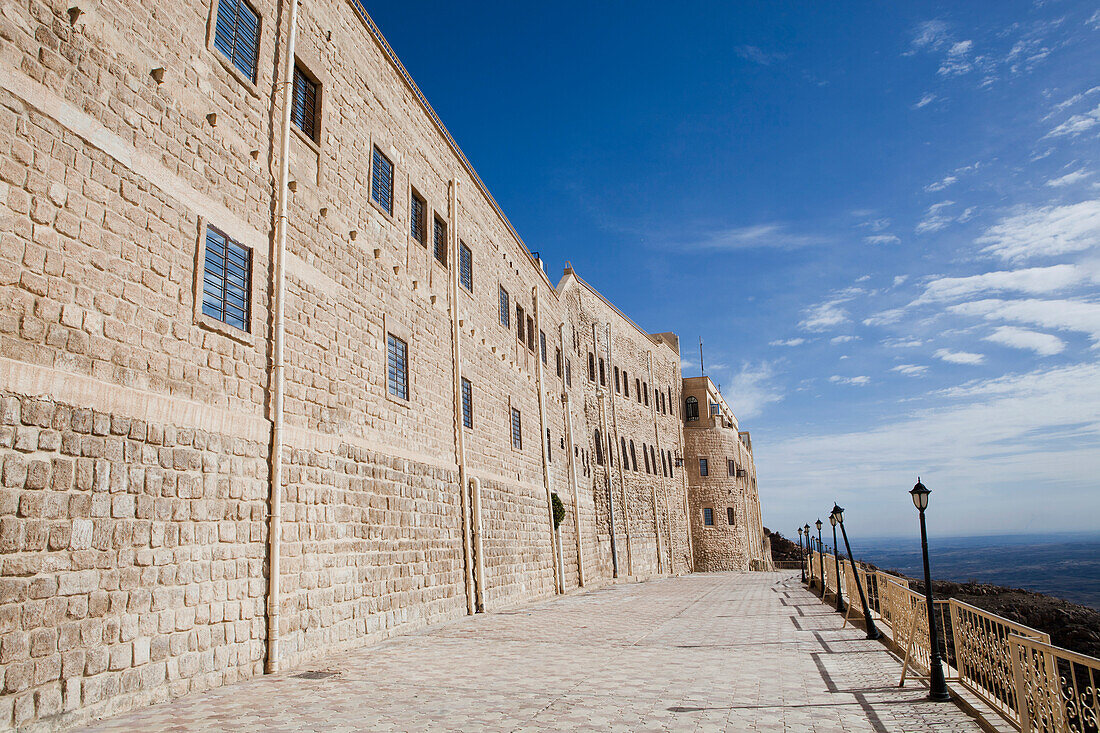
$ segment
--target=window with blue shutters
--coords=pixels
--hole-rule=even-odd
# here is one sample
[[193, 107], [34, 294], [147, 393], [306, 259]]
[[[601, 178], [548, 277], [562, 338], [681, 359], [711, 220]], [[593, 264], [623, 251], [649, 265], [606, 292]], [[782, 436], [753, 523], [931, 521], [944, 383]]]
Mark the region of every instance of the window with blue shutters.
[[374, 146], [372, 166], [372, 184], [371, 195], [373, 200], [387, 213], [392, 215], [393, 209], [393, 164], [378, 148]]
[[203, 314], [234, 327], [245, 331], [249, 331], [251, 264], [251, 251], [215, 228], [207, 226], [203, 271], [203, 295], [202, 310]]
[[259, 45], [259, 15], [243, 0], [219, 0], [213, 45], [240, 71], [251, 81], [255, 83]]

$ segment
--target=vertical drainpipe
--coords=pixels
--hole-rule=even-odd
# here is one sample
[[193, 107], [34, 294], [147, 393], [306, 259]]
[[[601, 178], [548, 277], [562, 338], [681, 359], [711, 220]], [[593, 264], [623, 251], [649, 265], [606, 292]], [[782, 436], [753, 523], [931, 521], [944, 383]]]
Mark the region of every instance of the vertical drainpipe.
[[461, 383], [462, 376], [461, 363], [461, 338], [458, 308], [458, 279], [459, 275], [458, 232], [459, 217], [458, 204], [458, 179], [452, 179], [449, 184], [448, 199], [450, 225], [448, 229], [451, 268], [448, 286], [449, 314], [451, 325], [453, 389], [454, 401], [454, 434], [456, 463], [458, 467], [458, 483], [461, 511], [464, 569], [464, 583], [468, 615], [477, 612], [471, 556], [471, 524], [464, 438]]
[[[657, 560], [657, 573], [661, 574], [662, 562], [662, 548], [658, 507], [656, 484], [661, 481], [661, 476], [655, 471], [657, 466], [653, 465], [655, 481], [651, 486], [651, 496], [655, 535]], [[655, 434], [655, 449], [660, 455], [660, 436], [657, 412], [657, 398], [653, 398], [651, 406], [651, 410]], [[656, 387], [654, 379], [652, 351], [647, 351], [649, 386], [656, 393]]]
[[[625, 532], [628, 575], [633, 576], [634, 572], [632, 544], [631, 538], [629, 505], [625, 487], [624, 466], [625, 460], [620, 460], [619, 481], [623, 504], [623, 516]], [[605, 326], [606, 344], [606, 357], [608, 365], [612, 365], [612, 326], [608, 322]], [[617, 421], [614, 396], [608, 395], [611, 405], [612, 425], [616, 438], [620, 438]], [[595, 346], [598, 350], [598, 340], [596, 336], [596, 329], [595, 324], [593, 328]]]
[[[575, 460], [573, 451], [574, 439], [573, 434], [572, 411], [569, 392], [562, 374], [562, 393], [561, 398], [565, 415], [566, 447], [567, 462], [571, 482], [577, 558], [578, 576], [578, 585], [583, 588], [585, 584], [579, 501], [579, 491]], [[559, 325], [559, 347], [564, 361], [565, 355], [564, 323]]]
[[549, 520], [552, 560], [556, 590], [559, 594], [564, 593], [564, 576], [559, 533], [555, 527], [550, 473], [547, 419], [543, 383], [543, 367], [541, 355], [541, 306], [538, 285], [531, 287], [534, 309], [534, 320], [536, 335], [528, 338], [533, 338], [536, 344], [535, 362], [536, 368], [536, 384], [540, 422], [539, 441], [542, 447], [543, 476]]
[[269, 550], [267, 616], [267, 648], [266, 671], [273, 674], [279, 672], [280, 577], [280, 563], [284, 405], [285, 275], [285, 255], [288, 224], [289, 174], [289, 149], [291, 130], [291, 87], [293, 76], [298, 6], [298, 0], [291, 0], [290, 5], [286, 51], [282, 78], [280, 84], [283, 94], [283, 108], [280, 143], [277, 224], [277, 236], [274, 255], [275, 269], [274, 277], [272, 383], [273, 398], [271, 463], [269, 496], [270, 504], [268, 535]]

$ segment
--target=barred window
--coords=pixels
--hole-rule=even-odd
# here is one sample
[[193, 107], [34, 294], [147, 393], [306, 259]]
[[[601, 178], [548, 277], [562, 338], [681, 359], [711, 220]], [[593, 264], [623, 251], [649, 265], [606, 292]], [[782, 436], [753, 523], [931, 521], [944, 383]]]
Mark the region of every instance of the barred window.
[[595, 361], [593, 353], [589, 351], [588, 356], [588, 377], [589, 381], [594, 382], [596, 381], [596, 374]]
[[704, 507], [703, 511], [704, 526], [714, 526], [713, 508], [709, 507]]
[[547, 364], [548, 358], [548, 352], [546, 336], [545, 332], [540, 330], [539, 335], [540, 350], [541, 360], [544, 365]]
[[383, 210], [392, 215], [393, 211], [393, 163], [375, 146], [373, 150], [372, 169], [372, 182], [371, 197]]
[[255, 83], [259, 44], [259, 15], [243, 0], [218, 0], [217, 15], [214, 39], [214, 46], [240, 71], [251, 81]]
[[207, 226], [203, 267], [203, 293], [202, 310], [203, 314], [241, 330], [249, 332], [251, 266], [251, 251], [214, 228]]
[[632, 469], [633, 471], [637, 472], [638, 468], [636, 457], [635, 445], [633, 440], [630, 440], [629, 444], [630, 448], [630, 454]]
[[426, 245], [426, 201], [413, 189], [410, 199], [410, 234], [413, 239], [422, 245]]
[[387, 334], [387, 383], [389, 394], [403, 400], [408, 400], [407, 343], [392, 334]]
[[508, 291], [499, 285], [499, 320], [502, 326], [510, 328], [510, 299]]
[[699, 420], [699, 410], [697, 397], [689, 396], [685, 401], [685, 421], [695, 421]]
[[471, 249], [464, 243], [460, 241], [459, 281], [461, 286], [472, 293], [473, 287], [473, 259]]
[[605, 362], [602, 357], [598, 359], [599, 373], [599, 382], [601, 386], [606, 386], [606, 375]]
[[434, 220], [434, 234], [433, 238], [435, 259], [445, 266], [447, 265], [447, 238], [446, 223], [437, 216]]
[[649, 406], [649, 399], [648, 394], [649, 396], [648, 384], [643, 381], [642, 384], [642, 394], [644, 398], [644, 402], [645, 406]]
[[522, 449], [522, 440], [521, 413], [517, 408], [511, 408], [511, 431], [512, 447], [518, 449]]
[[629, 398], [630, 394], [630, 388], [629, 381], [626, 370], [624, 368], [622, 371], [623, 387], [623, 394], [625, 398]]
[[566, 357], [565, 364], [565, 382], [567, 387], [571, 387], [572, 382], [571, 377], [571, 364], [570, 360]]
[[727, 520], [729, 525], [735, 525], [735, 512], [733, 507], [727, 507]]
[[700, 476], [705, 477], [709, 475], [708, 459], [704, 458], [699, 458], [699, 466]]
[[461, 378], [461, 398], [463, 423], [466, 428], [473, 428], [473, 413], [472, 384], [467, 378]]
[[527, 346], [530, 352], [535, 352], [535, 329], [533, 317], [529, 316], [527, 318], [527, 330], [526, 332]]
[[556, 348], [556, 374], [559, 378], [563, 377], [563, 361], [562, 352], [560, 348]]
[[595, 457], [597, 465], [604, 465], [602, 439], [599, 429], [595, 429], [594, 435]]
[[295, 64], [293, 79], [293, 90], [291, 115], [293, 123], [310, 139], [317, 141], [319, 134], [319, 127], [317, 115], [319, 84], [312, 79], [308, 73], [302, 66]]
[[515, 310], [517, 323], [517, 339], [522, 344], [525, 339], [524, 335], [525, 319], [525, 313], [523, 308], [517, 302]]
[[613, 370], [613, 374], [615, 393], [621, 393], [620, 376], [618, 367], [614, 365]]

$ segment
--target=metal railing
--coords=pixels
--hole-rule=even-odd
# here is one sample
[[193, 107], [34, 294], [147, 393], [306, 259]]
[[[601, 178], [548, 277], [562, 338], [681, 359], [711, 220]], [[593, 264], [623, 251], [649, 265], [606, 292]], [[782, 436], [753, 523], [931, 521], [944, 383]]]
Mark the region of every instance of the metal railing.
[[[956, 599], [934, 601], [940, 647], [944, 651], [945, 675], [978, 697], [1014, 727], [1026, 733], [1100, 733], [1100, 660], [1051, 645], [1049, 634], [1009, 620]], [[909, 587], [908, 580], [856, 562], [856, 574], [846, 562], [841, 567], [840, 587], [844, 589], [847, 608], [845, 624], [852, 613], [860, 614], [856, 582], [862, 583], [873, 618], [891, 628], [893, 645], [902, 659], [902, 686], [912, 670], [920, 677], [928, 676], [931, 657], [926, 597]], [[809, 555], [808, 579], [812, 586], [835, 598], [837, 591], [835, 561], [832, 556], [814, 552]]]

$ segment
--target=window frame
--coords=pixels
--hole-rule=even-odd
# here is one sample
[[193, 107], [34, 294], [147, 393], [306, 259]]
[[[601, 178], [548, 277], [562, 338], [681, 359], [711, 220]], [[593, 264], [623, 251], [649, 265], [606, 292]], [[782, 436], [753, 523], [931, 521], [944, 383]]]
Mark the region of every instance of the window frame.
[[697, 460], [699, 460], [699, 473], [701, 478], [709, 477], [709, 462], [708, 458], [701, 457]]
[[448, 269], [448, 253], [449, 245], [448, 238], [449, 234], [447, 221], [436, 212], [433, 218], [433, 238], [432, 242], [433, 250], [433, 259], [443, 267]]
[[544, 366], [548, 365], [548, 350], [546, 334], [541, 328], [539, 331], [539, 342], [540, 358]]
[[[257, 87], [260, 68], [259, 59], [263, 36], [263, 15], [254, 5], [246, 0], [211, 0], [210, 27], [208, 34], [208, 47], [219, 56], [224, 66], [234, 74], [241, 82], [245, 83], [251, 93], [258, 95]], [[218, 29], [218, 20], [220, 16], [221, 5], [223, 1], [235, 2], [237, 6], [244, 5], [256, 18], [255, 43], [252, 62], [253, 66], [251, 76], [243, 69], [238, 66], [235, 58], [226, 54], [218, 45], [217, 41]], [[236, 52], [237, 24], [234, 22], [233, 51]]]
[[[321, 129], [323, 102], [323, 86], [319, 78], [296, 55], [292, 77], [291, 91], [292, 95], [291, 126], [306, 140], [318, 147], [321, 139]], [[312, 114], [311, 130], [304, 130], [295, 119], [295, 111], [297, 107], [298, 98], [297, 86], [299, 77], [312, 84], [314, 88], [314, 98]]]
[[462, 420], [464, 428], [472, 430], [474, 427], [474, 412], [472, 388], [472, 382], [464, 377], [460, 377], [460, 394], [462, 410]]
[[[410, 238], [421, 246], [427, 248], [427, 215], [428, 209], [427, 200], [414, 186], [410, 186], [409, 213], [409, 226], [408, 233]], [[417, 238], [414, 228], [419, 220], [421, 237]], [[419, 203], [419, 217], [414, 209]]]
[[[395, 199], [394, 192], [394, 183], [396, 175], [396, 169], [394, 163], [381, 149], [377, 143], [372, 146], [372, 151], [370, 171], [370, 199], [373, 204], [389, 217], [393, 218], [394, 203]], [[387, 163], [389, 167], [388, 190], [388, 203], [379, 200], [376, 185], [380, 183], [379, 178], [379, 162]]]
[[[408, 403], [411, 396], [411, 386], [409, 376], [410, 349], [408, 341], [391, 331], [386, 332], [386, 385], [387, 395], [398, 401]], [[400, 344], [401, 350], [399, 379], [394, 379], [394, 342]], [[399, 391], [403, 388], [404, 394]]]
[[466, 290], [468, 293], [473, 294], [474, 270], [473, 256], [472, 249], [461, 240], [459, 240], [459, 266], [458, 270], [460, 287]]
[[498, 321], [502, 327], [510, 331], [511, 327], [511, 307], [510, 294], [502, 285], [498, 285]]
[[715, 527], [716, 525], [714, 519], [714, 512], [713, 507], [703, 507], [702, 510], [703, 527]]
[[730, 506], [727, 509], [727, 522], [729, 526], [735, 526], [736, 522], [736, 518], [735, 511], [734, 507]]
[[522, 423], [522, 415], [520, 409], [510, 405], [510, 442], [513, 450], [522, 450], [523, 446]]
[[[256, 316], [252, 301], [254, 296], [253, 288], [256, 266], [256, 251], [231, 236], [224, 230], [200, 219], [195, 265], [193, 270], [194, 290], [194, 317], [197, 324], [205, 328], [219, 333], [251, 346], [256, 346], [256, 336], [253, 320]], [[232, 243], [248, 252], [248, 266], [245, 278], [246, 291], [245, 302], [247, 312], [243, 320], [246, 328], [241, 328], [204, 312], [207, 242], [211, 232], [224, 238], [227, 243]]]
[[684, 420], [687, 422], [695, 422], [700, 420], [698, 405], [698, 400], [694, 395], [690, 395], [684, 399]]

